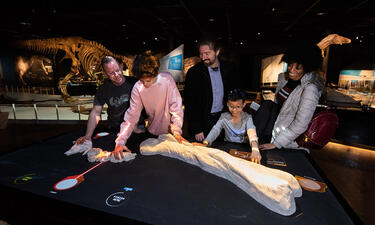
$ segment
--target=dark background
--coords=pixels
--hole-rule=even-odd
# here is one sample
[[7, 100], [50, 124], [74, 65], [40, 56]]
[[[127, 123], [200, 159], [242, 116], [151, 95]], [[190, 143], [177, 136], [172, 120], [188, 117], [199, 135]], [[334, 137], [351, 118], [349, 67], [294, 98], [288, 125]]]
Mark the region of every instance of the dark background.
[[223, 57], [228, 58], [236, 62], [240, 70], [243, 87], [248, 90], [259, 90], [260, 64], [262, 58], [281, 53], [290, 45], [302, 41], [309, 41], [317, 43], [327, 35], [333, 33], [350, 38], [353, 42], [349, 45], [335, 46], [331, 48], [327, 78], [328, 82], [337, 83], [340, 69], [374, 69], [375, 62], [373, 53], [375, 49], [375, 1], [363, 0], [271, 0], [259, 1], [237, 0], [163, 0], [125, 1], [65, 1], [39, 0], [23, 2], [13, 1], [1, 6], [0, 21], [1, 45], [1, 55], [8, 55], [14, 51], [8, 48], [7, 43], [17, 40], [57, 37], [78, 36], [101, 43], [111, 51], [118, 54], [135, 54], [148, 49], [156, 53], [167, 53], [181, 44], [185, 45], [184, 58], [197, 55], [196, 42], [204, 33], [213, 33], [219, 38], [224, 46]]

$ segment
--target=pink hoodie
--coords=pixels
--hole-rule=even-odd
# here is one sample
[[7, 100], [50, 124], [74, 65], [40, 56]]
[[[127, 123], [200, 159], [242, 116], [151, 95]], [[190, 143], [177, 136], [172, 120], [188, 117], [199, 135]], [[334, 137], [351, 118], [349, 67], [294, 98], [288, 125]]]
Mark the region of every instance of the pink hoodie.
[[167, 134], [169, 125], [171, 125], [171, 132], [180, 134], [181, 136], [182, 130], [183, 118], [182, 99], [172, 75], [168, 73], [159, 73], [156, 81], [150, 88], [145, 88], [141, 81], [138, 81], [133, 87], [131, 95], [130, 106], [124, 116], [124, 121], [121, 125], [121, 129], [115, 142], [118, 145], [125, 145], [127, 141], [139, 119], [141, 112], [144, 106], [147, 116], [148, 114], [148, 131], [154, 135]]

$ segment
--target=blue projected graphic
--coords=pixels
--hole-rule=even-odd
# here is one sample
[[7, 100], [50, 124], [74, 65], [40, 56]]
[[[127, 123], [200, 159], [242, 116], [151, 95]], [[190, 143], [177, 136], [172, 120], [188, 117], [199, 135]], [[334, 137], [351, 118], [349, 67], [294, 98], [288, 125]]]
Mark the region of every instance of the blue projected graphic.
[[169, 58], [168, 69], [175, 70], [182, 70], [182, 64], [183, 66], [182, 59], [182, 54], [180, 54]]
[[341, 69], [340, 74], [344, 75], [359, 76], [361, 75], [361, 70], [342, 70]]

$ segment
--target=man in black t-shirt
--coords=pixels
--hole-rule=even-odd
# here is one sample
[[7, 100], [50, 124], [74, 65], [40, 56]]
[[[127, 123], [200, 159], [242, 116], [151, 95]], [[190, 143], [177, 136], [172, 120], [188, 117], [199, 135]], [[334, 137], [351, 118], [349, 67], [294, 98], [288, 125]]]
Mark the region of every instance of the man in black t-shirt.
[[85, 136], [78, 138], [76, 142], [78, 144], [80, 144], [87, 140], [91, 141], [91, 138], [96, 127], [100, 120], [100, 117], [104, 104], [108, 105], [107, 113], [108, 115], [108, 123], [109, 129], [115, 132], [118, 132], [120, 126], [123, 121], [124, 114], [129, 107], [130, 95], [133, 87], [137, 80], [133, 77], [124, 77], [121, 65], [113, 57], [109, 56], [105, 56], [102, 61], [101, 64], [104, 74], [108, 76], [109, 80], [106, 80], [104, 84], [100, 86], [95, 96], [93, 109], [91, 111], [88, 120]]
[[134, 84], [135, 84], [136, 80], [134, 77], [124, 77], [125, 82], [118, 86], [114, 84], [111, 80], [106, 80], [104, 84], [100, 87], [95, 96], [94, 101], [94, 107], [96, 106], [100, 107], [107, 103], [108, 107], [107, 112], [108, 118], [108, 125], [110, 130], [114, 129], [115, 130], [120, 127], [120, 126], [123, 121], [124, 116], [124, 112], [129, 108], [130, 94]]

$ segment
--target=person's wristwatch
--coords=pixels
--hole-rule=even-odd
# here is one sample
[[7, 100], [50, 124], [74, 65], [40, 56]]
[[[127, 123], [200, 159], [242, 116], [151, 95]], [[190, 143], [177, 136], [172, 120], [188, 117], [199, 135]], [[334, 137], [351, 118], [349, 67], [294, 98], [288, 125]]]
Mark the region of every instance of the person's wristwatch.
[[208, 141], [204, 140], [202, 143], [205, 145], [208, 145], [209, 144]]

